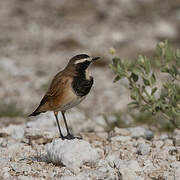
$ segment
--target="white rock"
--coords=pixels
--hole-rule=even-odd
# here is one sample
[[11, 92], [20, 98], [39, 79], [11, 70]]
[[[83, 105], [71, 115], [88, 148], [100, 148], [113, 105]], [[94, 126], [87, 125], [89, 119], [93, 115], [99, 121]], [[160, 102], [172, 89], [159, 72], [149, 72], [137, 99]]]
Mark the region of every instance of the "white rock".
[[137, 171], [141, 171], [142, 169], [139, 165], [137, 161], [136, 160], [132, 160], [128, 162], [128, 167], [134, 171], [137, 172]]
[[[61, 180], [83, 180], [85, 178], [82, 176], [65, 176], [61, 177]], [[91, 180], [89, 177], [87, 180]]]
[[116, 127], [114, 128], [115, 134], [123, 136], [129, 136], [130, 135], [130, 131], [126, 128], [120, 128]]
[[144, 135], [145, 139], [150, 140], [154, 137], [154, 135], [152, 131], [148, 129], [146, 129], [144, 133]]
[[156, 168], [152, 162], [152, 160], [148, 159], [144, 161], [143, 166], [144, 164], [143, 168], [142, 168], [144, 173], [148, 173], [151, 172], [156, 169]]
[[[107, 120], [109, 124], [112, 123], [113, 123], [117, 121], [117, 118], [113, 115], [109, 115], [107, 119]], [[115, 126], [115, 128], [116, 128], [116, 127]]]
[[174, 136], [173, 138], [173, 142], [175, 146], [180, 146], [180, 135], [178, 136]]
[[10, 168], [8, 167], [3, 167], [1, 170], [0, 175], [4, 176], [3, 177], [3, 179], [11, 179], [12, 178], [9, 172], [10, 170]]
[[22, 139], [24, 136], [24, 128], [23, 128], [20, 126], [15, 129], [14, 130], [12, 133], [12, 137], [15, 139]]
[[168, 139], [168, 134], [161, 134], [160, 136], [160, 140], [162, 140], [163, 141]]
[[132, 128], [129, 128], [130, 133], [131, 131], [131, 136], [134, 138], [144, 137], [145, 132], [145, 128], [141, 127], [136, 127]]
[[49, 131], [36, 128], [26, 128], [25, 131], [25, 137], [28, 139], [37, 139], [43, 137], [43, 138], [52, 139], [55, 137], [56, 137], [56, 132], [54, 131]]
[[138, 138], [142, 137], [148, 140], [151, 140], [154, 136], [153, 132], [151, 130], [141, 127], [136, 127], [132, 128], [128, 128], [128, 129], [130, 132], [132, 137], [134, 138]]
[[150, 145], [145, 143], [140, 143], [137, 148], [137, 154], [142, 155], [148, 155], [149, 154], [151, 149], [150, 150]]
[[111, 140], [114, 141], [126, 142], [131, 140], [131, 137], [129, 136], [114, 136], [116, 137], [112, 137]]
[[16, 162], [12, 162], [11, 164], [11, 168], [17, 173], [20, 173], [24, 172], [22, 173], [26, 172], [30, 172], [31, 170], [31, 166], [28, 164], [20, 163]]
[[180, 179], [180, 167], [176, 169], [175, 172], [175, 178], [173, 179], [178, 180]]
[[42, 178], [38, 178], [30, 177], [22, 175], [23, 176], [19, 176], [18, 179], [19, 180], [42, 180]]
[[107, 125], [107, 124], [103, 116], [97, 116], [96, 119], [97, 125], [104, 127], [108, 126]]
[[87, 142], [83, 140], [73, 139], [75, 140], [65, 140], [57, 139], [52, 142], [53, 143], [47, 144], [46, 150], [47, 152], [47, 157], [49, 161], [55, 164], [62, 164], [74, 172], [77, 173], [80, 171], [80, 167], [84, 164], [88, 164], [92, 165], [97, 163], [99, 160], [100, 156], [98, 150], [91, 147], [91, 145]]
[[120, 153], [116, 154], [118, 153], [114, 153], [112, 154], [108, 154], [108, 157], [107, 155], [106, 160], [111, 167], [114, 167], [114, 160], [115, 162], [116, 158], [117, 160], [120, 155]]
[[6, 134], [12, 135], [13, 138], [17, 138], [18, 140], [18, 137], [23, 137], [24, 135], [24, 131], [23, 127], [22, 127], [18, 125], [10, 125], [7, 127], [5, 127], [1, 129], [1, 132], [8, 133]]
[[121, 173], [122, 177], [123, 180], [138, 180], [143, 178], [137, 176], [136, 171], [141, 171], [141, 169], [137, 161], [133, 160], [129, 161], [117, 159], [116, 161], [115, 159], [115, 163], [116, 169], [117, 167], [120, 173]]
[[174, 180], [174, 176], [169, 173], [171, 172], [166, 172], [168, 171], [164, 172], [163, 176], [164, 180]]
[[158, 141], [154, 141], [153, 144], [153, 146], [154, 144], [156, 148], [161, 148], [164, 144], [164, 142], [159, 140]]

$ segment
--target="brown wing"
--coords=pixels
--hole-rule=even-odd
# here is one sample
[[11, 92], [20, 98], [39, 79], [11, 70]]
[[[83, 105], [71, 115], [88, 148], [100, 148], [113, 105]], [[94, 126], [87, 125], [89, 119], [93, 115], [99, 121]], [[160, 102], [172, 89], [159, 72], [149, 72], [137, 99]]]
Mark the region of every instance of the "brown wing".
[[67, 102], [64, 102], [64, 96], [66, 95], [66, 91], [71, 87], [72, 79], [72, 77], [66, 75], [62, 72], [60, 72], [54, 77], [48, 90], [43, 98], [40, 103], [40, 104], [37, 109], [36, 112], [45, 112], [49, 110], [54, 110], [61, 106], [61, 104], [65, 104]]

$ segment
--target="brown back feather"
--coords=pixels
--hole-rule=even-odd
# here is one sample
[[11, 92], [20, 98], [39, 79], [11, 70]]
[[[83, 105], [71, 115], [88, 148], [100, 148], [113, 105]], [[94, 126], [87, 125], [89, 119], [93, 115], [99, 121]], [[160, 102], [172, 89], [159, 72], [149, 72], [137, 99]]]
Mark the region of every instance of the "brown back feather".
[[52, 81], [48, 90], [45, 95], [42, 99], [39, 106], [38, 107], [36, 111], [37, 112], [44, 112], [49, 110], [53, 110], [54, 109], [53, 105], [55, 105], [56, 107], [56, 103], [54, 103], [58, 97], [62, 96], [64, 91], [66, 91], [66, 88], [69, 87], [69, 83], [73, 82], [72, 81], [73, 76], [77, 75], [76, 74], [75, 70], [71, 69], [70, 71], [68, 67], [68, 69], [64, 69], [64, 70], [56, 74]]

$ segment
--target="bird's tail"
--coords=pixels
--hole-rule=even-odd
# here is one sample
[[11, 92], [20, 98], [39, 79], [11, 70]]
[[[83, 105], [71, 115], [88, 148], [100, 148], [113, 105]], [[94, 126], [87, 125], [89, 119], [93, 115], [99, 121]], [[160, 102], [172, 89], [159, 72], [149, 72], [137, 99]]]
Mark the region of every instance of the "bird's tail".
[[27, 116], [36, 116], [40, 114], [41, 113], [45, 113], [46, 111], [46, 110], [42, 108], [42, 104], [43, 106], [42, 102], [43, 102], [42, 100], [39, 106], [38, 106], [36, 110], [29, 115]]
[[40, 114], [42, 112], [38, 112], [35, 110], [34, 112], [27, 116], [30, 116], [28, 117], [32, 116], [36, 116]]
[[31, 116], [36, 116], [40, 114], [42, 112], [39, 110], [39, 106], [36, 110], [29, 115], [28, 114], [29, 118]]

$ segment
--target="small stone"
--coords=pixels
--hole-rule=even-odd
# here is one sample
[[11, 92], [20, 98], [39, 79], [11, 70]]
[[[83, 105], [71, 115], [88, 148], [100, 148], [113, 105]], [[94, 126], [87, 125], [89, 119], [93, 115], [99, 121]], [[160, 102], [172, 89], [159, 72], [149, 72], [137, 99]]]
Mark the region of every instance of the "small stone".
[[169, 138], [168, 135], [169, 134], [162, 134], [159, 139], [163, 141], [167, 140]]
[[135, 127], [133, 128], [128, 128], [128, 129], [130, 132], [132, 137], [136, 139], [142, 137], [148, 140], [151, 140], [154, 136], [153, 132], [151, 130], [141, 127]]
[[118, 160], [119, 155], [120, 157], [120, 152], [115, 152], [117, 153], [109, 154], [106, 158], [106, 160], [111, 167], [114, 167], [114, 162], [117, 158]]
[[114, 136], [116, 137], [112, 137], [111, 140], [113, 141], [117, 141], [124, 142], [132, 140], [131, 139], [131, 137], [129, 136]]
[[173, 138], [173, 142], [175, 146], [180, 146], [180, 135], [178, 136], [174, 136]]
[[173, 140], [169, 139], [167, 139], [164, 141], [164, 145], [167, 146], [173, 146]]
[[108, 133], [106, 132], [97, 132], [97, 136], [101, 137], [99, 138], [107, 139], [108, 137]]
[[30, 172], [31, 170], [31, 166], [27, 164], [22, 163], [12, 162], [11, 164], [11, 168], [17, 173], [21, 173]]
[[32, 143], [41, 144], [45, 144], [50, 143], [55, 136], [56, 136], [56, 132], [46, 131], [40, 130], [42, 129], [34, 128], [26, 128], [25, 131], [25, 138], [29, 139], [31, 142]]
[[106, 127], [107, 125], [107, 124], [103, 116], [98, 116], [97, 118], [96, 116], [96, 121], [99, 126]]
[[149, 154], [151, 149], [150, 150], [150, 145], [145, 143], [140, 143], [137, 148], [137, 154], [142, 155], [148, 155]]
[[136, 160], [130, 160], [128, 163], [128, 167], [136, 172], [138, 172], [142, 170], [142, 168], [141, 168]]
[[175, 174], [174, 178], [175, 180], [179, 180], [180, 178], [180, 167], [175, 170]]
[[0, 137], [4, 137], [2, 138], [7, 137], [10, 135], [4, 132], [0, 132]]
[[164, 145], [164, 142], [159, 140], [160, 141], [154, 141], [153, 144], [155, 147], [159, 149], [160, 148]]
[[[4, 167], [1, 169], [1, 173], [3, 176], [2, 180], [7, 179], [11, 179], [12, 178], [9, 172], [10, 170], [10, 168], [8, 167]], [[1, 180], [1, 176], [0, 178]]]
[[165, 179], [163, 180], [174, 180], [174, 176], [172, 174], [171, 176], [169, 172], [164, 172], [163, 178]]
[[18, 128], [14, 129], [12, 133], [12, 137], [15, 139], [22, 139], [24, 136], [24, 128], [23, 128], [19, 126], [20, 127], [16, 127]]
[[180, 130], [176, 129], [173, 134], [173, 137], [172, 137], [174, 145], [176, 146], [180, 146]]
[[128, 128], [130, 132], [132, 137], [135, 138], [144, 137], [144, 135], [145, 129], [141, 127], [135, 127], [133, 128]]
[[[18, 176], [18, 180], [34, 180], [34, 177], [31, 177], [23, 175], [22, 176]], [[40, 180], [40, 178], [36, 178], [36, 180]]]
[[116, 135], [125, 136], [130, 136], [130, 131], [129, 130], [125, 128], [120, 128], [116, 127], [115, 126], [114, 131]]
[[116, 161], [115, 159], [115, 163], [116, 169], [117, 167], [122, 177], [122, 179], [133, 180], [137, 180], [141, 179], [141, 178], [137, 176], [136, 171], [141, 171], [141, 167], [140, 169], [138, 162], [134, 160], [130, 161], [117, 159]]
[[150, 140], [153, 139], [154, 135], [152, 131], [147, 129], [144, 133], [145, 137], [146, 140]]

